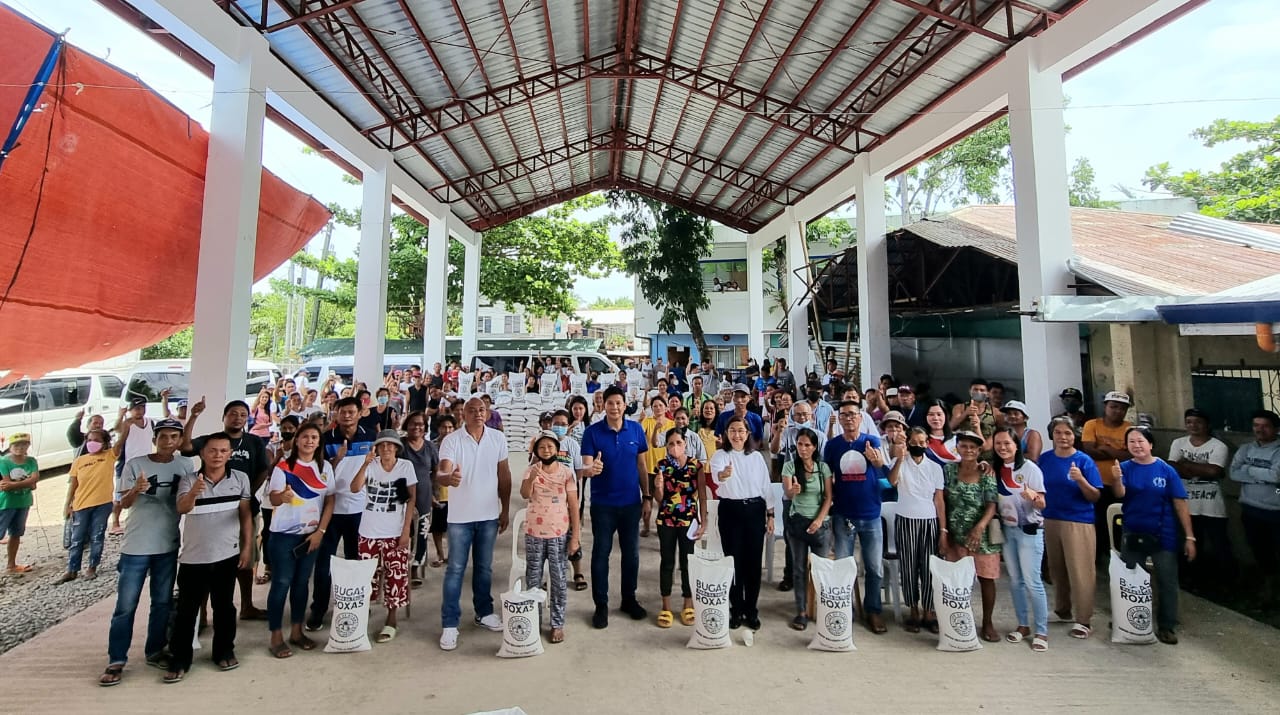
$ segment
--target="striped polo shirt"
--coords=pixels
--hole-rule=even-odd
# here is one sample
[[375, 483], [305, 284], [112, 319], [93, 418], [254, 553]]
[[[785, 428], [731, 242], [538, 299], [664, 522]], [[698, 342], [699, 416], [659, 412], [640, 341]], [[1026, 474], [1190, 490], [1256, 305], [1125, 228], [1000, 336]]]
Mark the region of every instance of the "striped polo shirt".
[[199, 495], [192, 510], [183, 516], [181, 546], [178, 562], [188, 564], [206, 564], [219, 562], [240, 554], [240, 541], [239, 505], [250, 500], [250, 480], [244, 472], [228, 468], [226, 475], [215, 484], [199, 473], [183, 476], [179, 484], [178, 495], [179, 500], [192, 489], [197, 479], [205, 481], [204, 491]]

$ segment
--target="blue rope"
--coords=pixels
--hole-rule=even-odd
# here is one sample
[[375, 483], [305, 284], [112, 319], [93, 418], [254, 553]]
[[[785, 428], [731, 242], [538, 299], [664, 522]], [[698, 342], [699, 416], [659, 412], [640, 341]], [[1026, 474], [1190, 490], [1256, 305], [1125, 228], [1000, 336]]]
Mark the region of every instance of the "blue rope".
[[35, 109], [38, 101], [53, 72], [65, 44], [64, 36], [58, 36], [55, 40], [38, 71], [36, 76], [26, 95], [23, 104], [3, 145], [0, 149], [0, 168], [8, 157], [16, 145], [24, 127]]

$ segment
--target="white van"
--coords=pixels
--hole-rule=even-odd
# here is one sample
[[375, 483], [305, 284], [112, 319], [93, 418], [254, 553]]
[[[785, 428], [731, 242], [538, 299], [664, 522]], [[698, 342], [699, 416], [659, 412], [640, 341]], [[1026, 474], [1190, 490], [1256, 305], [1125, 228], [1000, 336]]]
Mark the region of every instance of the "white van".
[[[140, 396], [147, 400], [146, 415], [153, 419], [163, 419], [163, 407], [160, 401], [160, 393], [167, 388], [172, 409], [176, 409], [176, 402], [189, 400], [189, 378], [191, 366], [191, 359], [171, 360], [143, 360], [136, 364], [125, 381], [126, 388], [117, 406], [127, 406], [130, 400]], [[279, 369], [274, 363], [251, 359], [248, 363], [247, 379], [244, 393], [246, 401], [251, 403], [263, 387], [274, 387], [280, 375]], [[220, 414], [222, 404], [209, 404], [209, 408]]]
[[[354, 365], [354, 357], [347, 355], [314, 358], [300, 367], [307, 372], [307, 380], [309, 388], [318, 389], [332, 375], [336, 375], [344, 387], [353, 385]], [[405, 370], [414, 365], [422, 367], [421, 355], [384, 355], [384, 375], [393, 370]], [[367, 377], [365, 381], [372, 391], [381, 385], [381, 378]]]
[[605, 355], [597, 352], [565, 350], [542, 351], [530, 349], [522, 350], [479, 350], [471, 356], [470, 366], [473, 371], [494, 370], [495, 374], [519, 372], [530, 366], [535, 357], [545, 363], [548, 358], [553, 359], [555, 365], [560, 366], [567, 360], [576, 373], [588, 375], [592, 372], [602, 374], [619, 372], [617, 365]]
[[7, 436], [15, 432], [28, 432], [32, 435], [31, 454], [37, 458], [42, 470], [65, 466], [73, 460], [74, 452], [67, 439], [68, 428], [72, 425], [78, 412], [84, 411], [83, 427], [89, 416], [96, 414], [102, 415], [109, 429], [113, 425], [125, 382], [113, 372], [78, 369], [69, 369], [49, 373], [38, 379], [22, 379], [0, 388], [0, 451], [7, 450]]

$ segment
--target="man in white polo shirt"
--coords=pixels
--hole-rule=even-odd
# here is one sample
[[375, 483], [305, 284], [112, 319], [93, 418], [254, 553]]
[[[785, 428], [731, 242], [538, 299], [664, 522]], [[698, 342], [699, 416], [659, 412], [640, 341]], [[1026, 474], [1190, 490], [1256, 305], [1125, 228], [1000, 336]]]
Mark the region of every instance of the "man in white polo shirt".
[[460, 601], [463, 577], [470, 553], [474, 555], [472, 578], [473, 602], [476, 624], [491, 631], [502, 631], [502, 619], [495, 613], [491, 591], [493, 553], [497, 535], [507, 529], [511, 480], [506, 438], [502, 432], [486, 426], [489, 412], [485, 402], [479, 397], [471, 397], [463, 408], [463, 428], [452, 433], [441, 442], [437, 481], [449, 489], [448, 537], [449, 545], [448, 562], [443, 583], [441, 649], [449, 651], [457, 647], [461, 614]]

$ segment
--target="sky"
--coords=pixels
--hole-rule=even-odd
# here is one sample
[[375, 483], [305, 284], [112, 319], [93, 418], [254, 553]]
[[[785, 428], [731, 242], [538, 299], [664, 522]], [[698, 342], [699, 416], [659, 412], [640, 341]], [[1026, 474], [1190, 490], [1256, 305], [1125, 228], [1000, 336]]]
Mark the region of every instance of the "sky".
[[[1065, 90], [1070, 102], [1065, 114], [1071, 130], [1066, 139], [1068, 164], [1083, 156], [1093, 164], [1103, 199], [1123, 199], [1127, 190], [1137, 198], [1157, 198], [1167, 195], [1147, 191], [1140, 183], [1147, 167], [1168, 160], [1176, 170], [1212, 169], [1241, 148], [1231, 143], [1207, 149], [1189, 136], [1192, 130], [1220, 118], [1261, 121], [1280, 116], [1280, 42], [1280, 18], [1276, 0], [1213, 0], [1066, 82]], [[69, 42], [137, 76], [199, 122], [208, 125], [211, 81], [92, 0], [0, 0], [6, 5], [57, 31], [69, 30]], [[341, 169], [321, 157], [304, 154], [302, 144], [269, 122], [264, 140], [264, 165], [290, 184], [324, 202], [357, 207], [362, 196], [359, 187], [343, 182]], [[586, 299], [633, 294], [631, 279], [623, 274], [603, 279], [578, 281], [574, 291]], [[340, 256], [354, 256], [358, 233], [342, 227], [335, 231], [334, 248]], [[310, 249], [319, 253], [320, 239]]]

